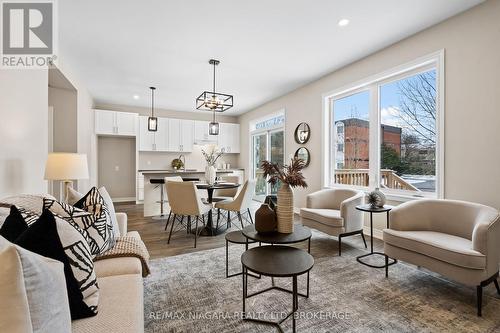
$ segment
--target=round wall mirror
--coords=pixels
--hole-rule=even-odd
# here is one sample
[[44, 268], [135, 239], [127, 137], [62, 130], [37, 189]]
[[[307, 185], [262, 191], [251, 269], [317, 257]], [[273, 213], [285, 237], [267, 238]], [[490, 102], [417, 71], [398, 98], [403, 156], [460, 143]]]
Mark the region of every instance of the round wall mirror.
[[305, 166], [303, 167], [307, 167], [309, 165], [310, 161], [310, 153], [308, 149], [304, 147], [300, 147], [295, 153], [295, 157], [299, 159], [301, 159], [305, 162]]
[[297, 127], [295, 131], [295, 141], [300, 144], [304, 144], [309, 140], [310, 136], [310, 128], [308, 124], [304, 122], [301, 122]]

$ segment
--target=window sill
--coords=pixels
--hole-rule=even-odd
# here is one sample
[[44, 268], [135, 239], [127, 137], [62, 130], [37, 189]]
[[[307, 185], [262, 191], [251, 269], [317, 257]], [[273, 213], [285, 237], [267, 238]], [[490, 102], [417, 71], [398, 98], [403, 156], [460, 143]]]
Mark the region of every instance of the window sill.
[[[434, 199], [437, 197], [428, 194], [426, 195], [415, 195], [403, 193], [385, 192], [387, 191], [382, 190], [388, 201], [402, 203], [415, 200], [428, 199]], [[339, 184], [340, 185], [325, 186], [324, 189], [351, 189], [365, 192], [367, 194], [374, 189], [372, 189], [367, 187], [347, 185], [343, 185]]]

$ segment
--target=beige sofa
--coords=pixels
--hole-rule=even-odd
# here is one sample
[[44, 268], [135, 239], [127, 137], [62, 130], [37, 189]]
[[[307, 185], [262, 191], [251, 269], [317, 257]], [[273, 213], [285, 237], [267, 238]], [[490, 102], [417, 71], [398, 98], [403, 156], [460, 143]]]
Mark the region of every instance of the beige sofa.
[[363, 232], [363, 213], [355, 208], [356, 206], [364, 203], [364, 193], [360, 191], [345, 189], [325, 189], [312, 193], [307, 196], [306, 208], [300, 208], [300, 215], [303, 225], [319, 230], [333, 236], [337, 236], [339, 241], [338, 250], [341, 256], [341, 242], [343, 237], [359, 234], [361, 235], [366, 248], [366, 243]]
[[390, 229], [384, 229], [383, 234], [385, 254], [390, 257], [411, 263], [426, 268], [465, 285], [476, 286], [477, 290], [477, 299], [478, 315], [481, 316], [482, 298], [482, 288], [492, 282], [496, 285], [499, 295], [500, 291], [497, 281], [500, 257], [500, 221], [499, 212], [494, 208], [474, 203], [451, 200], [429, 200], [409, 201], [396, 207], [390, 213]]
[[[98, 280], [99, 290], [99, 299], [98, 314], [93, 317], [72, 321], [72, 332], [77, 333], [137, 333], [144, 332], [144, 322], [143, 287], [142, 268], [140, 260], [134, 257], [123, 257], [103, 260], [97, 260], [94, 266]], [[127, 215], [124, 213], [116, 213], [116, 215], [121, 235], [131, 236], [141, 238], [137, 231], [127, 232]]]

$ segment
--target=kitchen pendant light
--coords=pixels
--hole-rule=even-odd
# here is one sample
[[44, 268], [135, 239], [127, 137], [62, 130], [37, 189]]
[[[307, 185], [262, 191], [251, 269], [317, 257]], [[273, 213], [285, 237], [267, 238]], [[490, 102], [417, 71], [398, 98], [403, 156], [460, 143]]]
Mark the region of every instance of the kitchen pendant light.
[[215, 122], [215, 112], [222, 112], [227, 110], [233, 107], [233, 96], [231, 95], [216, 92], [216, 67], [220, 64], [220, 60], [210, 59], [209, 64], [213, 66], [213, 88], [211, 92], [205, 91], [197, 97], [196, 102], [196, 109], [210, 111], [214, 112], [214, 124]]
[[209, 135], [219, 135], [219, 124], [220, 123], [216, 122], [215, 114], [215, 110], [213, 113], [213, 118], [212, 122], [209, 123]]
[[154, 116], [154, 93], [156, 88], [154, 87], [150, 87], [151, 91], [151, 96], [152, 100], [151, 105], [151, 115], [152, 116], [148, 117], [148, 131], [156, 132], [158, 128], [158, 118]]

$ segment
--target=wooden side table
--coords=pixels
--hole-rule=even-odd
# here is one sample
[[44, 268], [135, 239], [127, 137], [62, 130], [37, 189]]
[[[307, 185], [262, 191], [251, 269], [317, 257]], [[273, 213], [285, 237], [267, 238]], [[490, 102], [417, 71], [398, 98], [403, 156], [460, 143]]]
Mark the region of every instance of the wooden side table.
[[[370, 213], [370, 253], [358, 256], [356, 259], [358, 262], [369, 267], [376, 268], [386, 268], [398, 262], [396, 261], [398, 260], [390, 258], [393, 262], [389, 262], [389, 257], [383, 253], [374, 251], [373, 246], [373, 213], [386, 213], [387, 228], [389, 228], [389, 213], [393, 206], [385, 205], [382, 207], [374, 207], [368, 204], [364, 204], [356, 206], [356, 209], [361, 211]], [[362, 261], [361, 259], [368, 257], [374, 255], [382, 255], [385, 259], [385, 263], [382, 265], [373, 265]], [[386, 277], [387, 275], [387, 269], [386, 271]]]

